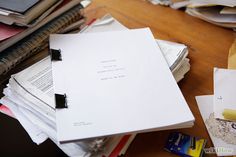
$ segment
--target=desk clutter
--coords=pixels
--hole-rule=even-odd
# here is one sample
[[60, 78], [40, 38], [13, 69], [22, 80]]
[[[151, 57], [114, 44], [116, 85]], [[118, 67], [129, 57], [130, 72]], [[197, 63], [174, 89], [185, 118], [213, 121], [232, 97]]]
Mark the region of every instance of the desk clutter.
[[179, 9], [183, 7], [187, 7], [186, 8], [185, 12], [192, 16], [199, 18], [203, 20], [211, 23], [217, 25], [228, 28], [236, 29], [236, 2], [233, 0], [222, 1], [220, 0], [170, 0], [148, 0], [153, 4], [158, 4], [162, 5], [169, 6], [174, 9]]
[[71, 30], [79, 28], [85, 21], [85, 20], [82, 14], [83, 5], [79, 2], [82, 0], [53, 0], [41, 1], [37, 0], [23, 1], [25, 2], [14, 0], [9, 1], [0, 1], [0, 36], [1, 34], [0, 43], [0, 75], [7, 73], [11, 69], [30, 56], [39, 52], [48, 47], [48, 42], [49, 34], [56, 33], [64, 33]]
[[229, 156], [236, 155], [236, 114], [236, 109], [235, 104], [236, 100], [234, 95], [235, 91], [236, 83], [235, 85], [236, 73], [236, 62], [235, 58], [236, 50], [235, 44], [236, 44], [235, 40], [229, 51], [228, 60], [228, 69], [214, 68], [214, 95], [210, 95], [196, 96], [196, 100], [203, 120], [205, 124], [209, 134], [215, 147], [216, 148], [212, 150], [219, 156]]
[[[51, 55], [20, 72], [16, 74], [12, 75], [7, 86], [4, 90], [4, 97], [0, 100], [1, 104], [0, 111], [8, 115], [17, 119], [26, 131], [34, 143], [40, 144], [49, 138], [62, 150], [69, 156], [101, 156], [112, 157], [124, 154], [126, 150], [134, 138], [136, 133], [190, 127], [194, 125], [194, 118], [176, 82], [180, 81], [190, 69], [189, 59], [187, 57], [188, 51], [185, 45], [157, 39], [154, 38], [150, 30], [146, 28], [130, 30], [125, 27], [109, 15], [107, 15], [102, 18], [95, 21], [77, 34], [67, 34], [63, 35], [55, 34], [50, 36], [50, 45]], [[52, 57], [52, 54], [58, 56], [60, 57]], [[175, 108], [171, 107], [175, 104]]]
[[187, 6], [186, 13], [187, 13], [191, 15], [213, 24], [218, 25], [223, 27], [235, 29], [236, 27], [236, 2], [233, 0], [224, 1], [214, 0], [209, 1], [199, 0], [192, 0], [190, 4]]
[[216, 148], [222, 148], [225, 150], [216, 152], [218, 156], [229, 156], [236, 155], [236, 109], [235, 102], [236, 104], [235, 92], [236, 82], [235, 84], [236, 74], [236, 70], [228, 69], [214, 68], [214, 95], [197, 96], [196, 98], [200, 112], [213, 143]]
[[189, 135], [178, 132], [171, 132], [167, 140], [167, 142], [164, 149], [172, 153], [176, 154], [180, 156], [196, 157], [200, 157], [204, 156], [204, 149], [207, 142], [207, 140], [205, 139]]

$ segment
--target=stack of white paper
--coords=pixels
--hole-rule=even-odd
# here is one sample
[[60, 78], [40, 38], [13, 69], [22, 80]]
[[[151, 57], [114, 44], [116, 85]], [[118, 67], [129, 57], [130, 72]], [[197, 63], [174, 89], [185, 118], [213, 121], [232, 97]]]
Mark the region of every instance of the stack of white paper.
[[153, 4], [157, 5], [155, 4], [165, 5], [169, 6], [174, 9], [179, 9], [185, 7], [186, 7], [186, 13], [211, 23], [217, 25], [224, 27], [235, 29], [236, 27], [236, 1], [234, 0], [183, 0], [148, 0]]
[[[224, 69], [218, 68], [214, 68], [214, 95], [204, 96], [197, 96], [196, 98], [201, 114], [206, 126], [213, 143], [215, 147], [215, 153], [220, 156], [229, 156], [236, 155], [236, 124], [235, 119], [233, 119], [236, 115], [236, 100], [235, 96], [236, 88], [236, 81], [235, 83], [236, 75], [236, 70]], [[225, 109], [230, 110], [230, 113], [224, 113]], [[225, 118], [225, 114], [231, 115]]]
[[[99, 138], [77, 142], [62, 144], [59, 143], [56, 136], [55, 109], [53, 105], [53, 88], [51, 68], [51, 62], [49, 56], [41, 61], [33, 65], [19, 73], [11, 76], [8, 86], [4, 91], [5, 96], [0, 101], [3, 105], [1, 107], [1, 111], [8, 115], [13, 117], [17, 119], [25, 129], [31, 138], [36, 144], [40, 144], [49, 138], [63, 150], [67, 155], [72, 156], [100, 156], [104, 155], [109, 156], [113, 150], [119, 143], [124, 136], [117, 136], [111, 137]], [[128, 144], [133, 139], [135, 135], [128, 135], [126, 142]], [[124, 153], [122, 148], [119, 153]], [[109, 145], [109, 149], [107, 148]]]
[[[56, 121], [56, 112], [59, 112], [55, 108], [51, 61], [48, 57], [20, 72], [11, 76], [8, 86], [4, 91], [5, 96], [0, 101], [4, 105], [0, 106], [0, 111], [8, 115], [17, 119], [25, 129], [34, 143], [40, 144], [49, 138], [69, 156], [116, 156], [120, 154], [124, 154], [129, 145], [135, 136], [135, 134], [98, 137], [93, 138], [76, 142], [60, 143], [61, 139], [57, 137], [58, 129], [58, 122], [67, 123], [66, 119]], [[151, 115], [145, 123], [158, 123], [158, 129], [150, 127], [148, 130], [156, 130], [180, 128], [192, 126], [194, 119], [178, 88], [168, 72], [168, 67], [172, 71], [177, 82], [183, 78], [185, 73], [189, 70], [189, 61], [186, 57], [188, 52], [185, 45], [160, 40], [156, 40], [155, 47], [161, 46], [162, 55], [159, 50], [154, 56], [161, 58], [161, 66], [164, 65], [164, 73], [167, 73], [169, 81], [167, 86], [159, 87], [167, 92], [167, 96], [175, 99], [174, 103], [167, 103], [175, 108], [179, 106], [180, 111], [186, 113], [183, 117], [174, 110], [168, 109], [169, 112], [162, 112], [169, 114], [164, 115], [159, 119], [158, 112], [165, 108], [158, 106], [159, 100], [152, 101], [149, 96], [142, 103], [153, 104], [153, 113], [155, 120]], [[92, 112], [82, 109], [79, 114], [84, 115], [87, 120], [94, 117], [101, 118], [105, 120], [110, 119], [120, 119], [122, 122], [126, 120], [123, 114], [127, 115], [134, 111], [138, 115], [147, 114], [148, 111], [141, 112], [137, 110], [139, 108], [138, 104], [133, 104], [130, 109], [129, 106], [121, 107], [117, 106], [113, 106], [112, 111], [116, 110], [117, 115], [111, 112], [101, 113], [107, 109], [102, 107], [97, 99], [90, 104]], [[97, 21], [82, 32], [80, 33], [96, 32], [106, 30], [116, 30], [127, 29], [109, 15]], [[155, 84], [143, 85], [141, 89], [145, 89], [147, 94], [158, 94], [151, 89], [155, 87], [157, 89], [156, 81], [159, 82], [159, 76], [152, 79], [142, 74], [147, 71], [140, 66], [139, 71], [131, 71], [133, 76], [140, 73], [136, 81], [141, 80], [155, 80]], [[85, 93], [88, 92], [92, 94], [91, 89], [95, 91], [95, 84], [90, 84], [86, 87], [79, 86], [78, 91], [84, 88], [79, 98], [81, 99], [86, 98]], [[97, 72], [101, 72], [99, 77], [103, 78], [107, 78], [102, 71], [109, 66], [105, 64], [109, 62], [104, 62], [102, 67], [97, 67]], [[129, 70], [124, 67], [115, 67], [119, 74], [130, 75]], [[103, 131], [108, 132], [110, 127], [114, 125], [114, 129], [120, 130], [117, 123], [111, 121], [108, 127], [104, 127]], [[84, 70], [79, 72], [77, 68], [74, 72], [80, 74], [77, 76], [82, 76], [87, 74], [89, 67], [84, 67]], [[124, 97], [137, 98], [129, 91], [120, 91], [130, 95]], [[132, 123], [139, 127], [141, 123], [135, 119]], [[92, 131], [98, 132], [102, 128], [96, 127]], [[105, 43], [102, 47], [106, 49], [110, 46]], [[88, 40], [88, 43], [94, 46], [93, 40]], [[146, 66], [152, 61], [147, 58]], [[132, 104], [131, 98], [123, 101], [127, 101]], [[83, 135], [80, 130], [75, 134]], [[155, 69], [159, 71], [160, 67], [156, 65]], [[94, 93], [93, 99], [100, 93]], [[76, 125], [85, 125], [85, 123], [76, 123]], [[136, 86], [132, 86], [132, 91], [135, 91]], [[153, 58], [152, 64], [155, 64], [156, 59]], [[114, 133], [106, 133], [103, 135], [112, 135]], [[168, 89], [174, 89], [173, 94]], [[78, 51], [82, 50], [83, 46], [81, 46]], [[126, 143], [120, 144], [121, 140]], [[153, 74], [157, 72], [150, 70]], [[133, 60], [138, 63], [140, 60]], [[67, 109], [71, 109], [71, 104]], [[117, 110], [116, 109], [122, 110], [122, 113]], [[106, 115], [104, 118], [100, 114]], [[118, 51], [117, 48], [112, 51]], [[129, 128], [128, 125], [123, 128]], [[127, 133], [134, 131], [125, 131]], [[88, 128], [85, 133], [89, 132]], [[121, 146], [122, 144], [122, 148], [116, 148]], [[120, 149], [117, 153], [116, 149]], [[85, 61], [86, 57], [82, 61]], [[100, 94], [104, 94], [102, 91]], [[92, 96], [90, 94], [86, 96]], [[179, 118], [173, 118], [177, 116]], [[70, 118], [70, 116], [65, 117]]]
[[160, 40], [156, 40], [162, 52], [165, 57], [166, 61], [169, 66], [172, 73], [177, 82], [178, 82], [185, 77], [184, 76], [190, 69], [190, 65], [189, 60], [190, 59], [186, 58], [188, 54], [188, 50], [186, 45], [172, 42], [168, 41]]
[[207, 0], [209, 1], [201, 0], [190, 0], [190, 4], [188, 6], [186, 10], [187, 13], [191, 15], [199, 18], [214, 24], [225, 27], [232, 28], [236, 28], [236, 4], [235, 0], [219, 1], [221, 0]]
[[[187, 104], [174, 79], [161, 51], [157, 45], [150, 30], [148, 29], [138, 29], [136, 30], [128, 30], [78, 34], [54, 35], [50, 35], [50, 49], [59, 50], [62, 60], [52, 62], [52, 68], [54, 87], [54, 91], [57, 96], [64, 97], [64, 107], [56, 109], [57, 138], [61, 142], [69, 142], [75, 140], [87, 139], [97, 137], [134, 132], [150, 131], [192, 126], [194, 118]], [[55, 105], [62, 104], [55, 98]]]

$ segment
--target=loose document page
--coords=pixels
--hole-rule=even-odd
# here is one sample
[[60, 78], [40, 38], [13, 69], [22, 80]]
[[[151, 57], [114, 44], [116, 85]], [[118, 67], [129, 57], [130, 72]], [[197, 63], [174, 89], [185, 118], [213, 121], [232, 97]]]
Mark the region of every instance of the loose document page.
[[236, 110], [236, 98], [235, 94], [236, 90], [236, 70], [228, 69], [214, 68], [214, 108], [215, 116], [216, 118], [225, 119], [223, 115], [223, 112], [225, 109]]
[[[55, 108], [53, 98], [54, 94], [53, 89], [52, 75], [51, 68], [51, 64], [50, 57], [47, 57], [24, 70], [12, 76], [9, 82], [9, 83], [8, 87], [12, 89], [8, 93], [7, 90], [4, 90], [4, 94], [14, 96], [20, 98], [23, 102], [25, 108], [26, 104], [29, 108], [33, 109], [49, 119], [49, 120], [54, 121], [55, 117]], [[22, 103], [17, 103], [20, 104]]]
[[13, 75], [13, 79], [16, 81], [19, 86], [21, 86], [34, 97], [41, 101], [50, 108], [54, 109], [54, 105], [52, 100], [53, 94], [53, 90], [52, 86], [53, 86], [51, 70], [51, 65], [50, 60], [47, 56], [46, 58], [27, 68], [27, 70], [24, 70], [19, 73], [15, 75]]
[[139, 29], [135, 30], [129, 30], [109, 32], [82, 34], [50, 35], [50, 49], [61, 49], [62, 61], [52, 61], [52, 67], [54, 86], [54, 92], [58, 94], [66, 94], [68, 108], [60, 109], [56, 109], [56, 119], [58, 138], [59, 142], [64, 142], [123, 133], [157, 130], [169, 126], [177, 126], [189, 122], [192, 124], [194, 118], [160, 50], [156, 45], [155, 39], [149, 29]]

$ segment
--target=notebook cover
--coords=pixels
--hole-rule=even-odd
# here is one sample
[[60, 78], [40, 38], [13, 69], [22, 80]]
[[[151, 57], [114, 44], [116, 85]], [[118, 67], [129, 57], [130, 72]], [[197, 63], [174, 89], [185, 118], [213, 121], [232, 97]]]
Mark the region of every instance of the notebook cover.
[[0, 0], [0, 8], [13, 11], [21, 13], [27, 12], [26, 11], [33, 6], [38, 2], [40, 1], [38, 0], [6, 0], [8, 1], [4, 0]]
[[64, 13], [60, 16], [51, 21], [44, 26], [39, 29], [16, 44], [6, 50], [1, 52], [0, 55], [0, 75], [7, 72], [18, 64], [22, 61], [27, 58], [31, 55], [41, 51], [45, 48], [47, 47], [48, 40], [49, 34], [51, 34], [56, 33], [61, 31], [70, 24], [82, 18], [81, 11], [81, 5], [78, 5]]

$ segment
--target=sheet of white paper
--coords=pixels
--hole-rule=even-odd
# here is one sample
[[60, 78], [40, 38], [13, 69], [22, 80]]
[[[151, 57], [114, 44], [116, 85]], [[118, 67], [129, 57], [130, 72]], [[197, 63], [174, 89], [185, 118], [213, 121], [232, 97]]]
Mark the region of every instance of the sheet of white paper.
[[[97, 33], [61, 35], [50, 35], [50, 47], [53, 49], [61, 49], [62, 61], [56, 61], [52, 63], [54, 84], [54, 89], [55, 93], [62, 94], [66, 93], [68, 97], [68, 109], [59, 109], [56, 111], [58, 136], [59, 141], [66, 141], [96, 137], [136, 131], [146, 131], [183, 123], [194, 121], [194, 118], [179, 89], [159, 48], [158, 48], [150, 30], [148, 29], [140, 29], [136, 30], [131, 30]], [[63, 72], [64, 77], [60, 77]], [[172, 108], [173, 104], [175, 104], [175, 108]], [[67, 117], [66, 121], [63, 117]]]
[[224, 119], [222, 113], [224, 110], [225, 109], [231, 109], [236, 110], [236, 95], [235, 97], [236, 89], [236, 70], [228, 69], [214, 68], [214, 107], [215, 117], [217, 118]]
[[207, 125], [206, 120], [211, 116], [209, 115], [213, 113], [213, 95], [207, 95], [203, 96], [196, 96], [197, 103], [202, 117], [207, 129], [213, 143], [216, 149], [217, 148], [223, 148], [221, 149], [217, 149], [220, 151], [216, 151], [217, 155], [220, 156], [229, 156], [236, 155], [236, 145], [230, 144], [229, 144], [225, 142], [221, 139], [214, 136], [213, 135], [209, 130], [209, 126]]
[[[42, 60], [38, 62], [26, 69], [18, 73], [16, 74], [18, 75], [13, 75], [13, 79], [28, 92], [34, 97], [35, 97], [47, 105], [51, 108], [55, 108], [52, 98], [54, 93], [53, 90], [52, 86], [53, 86], [52, 78], [51, 65], [50, 57], [47, 57]], [[23, 96], [24, 98], [24, 95], [20, 95]]]

